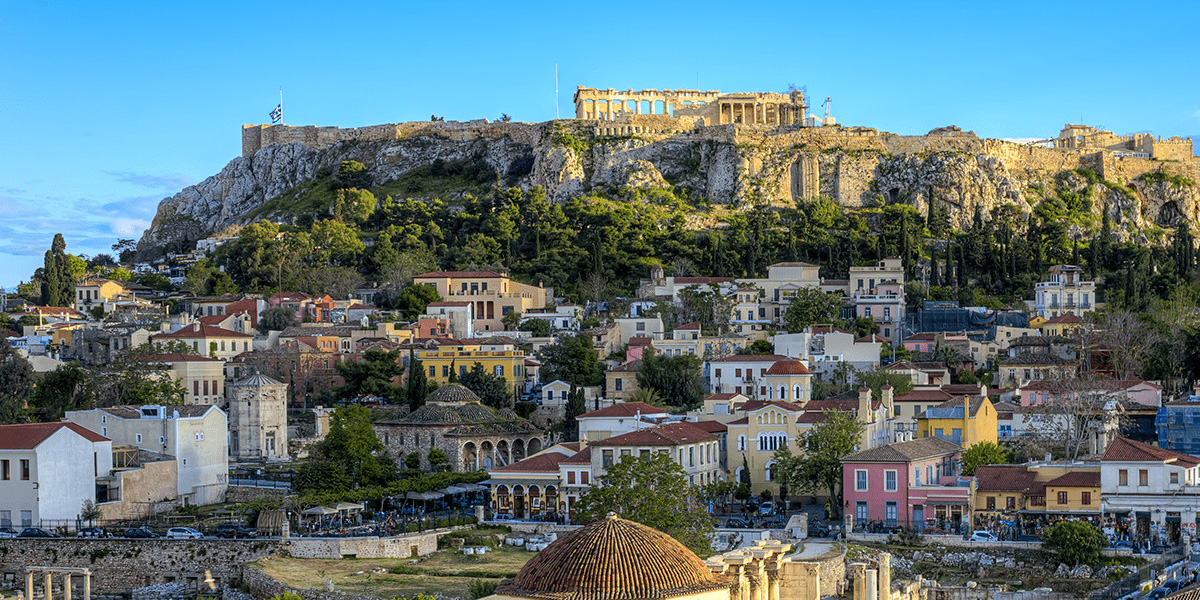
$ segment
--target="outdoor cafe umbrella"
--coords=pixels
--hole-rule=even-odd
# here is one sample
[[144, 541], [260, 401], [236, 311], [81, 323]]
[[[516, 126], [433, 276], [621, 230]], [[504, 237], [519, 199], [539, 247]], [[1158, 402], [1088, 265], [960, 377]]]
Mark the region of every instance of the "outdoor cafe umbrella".
[[317, 506], [305, 510], [301, 513], [304, 515], [313, 516], [324, 516], [338, 513], [337, 509], [321, 506]]

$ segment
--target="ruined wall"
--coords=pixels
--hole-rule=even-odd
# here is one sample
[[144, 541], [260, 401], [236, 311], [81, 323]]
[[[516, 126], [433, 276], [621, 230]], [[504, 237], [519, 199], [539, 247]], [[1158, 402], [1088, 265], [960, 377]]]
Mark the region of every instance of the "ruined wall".
[[207, 569], [219, 584], [239, 582], [245, 562], [274, 554], [281, 549], [279, 541], [191, 540], [102, 540], [80, 539], [0, 539], [0, 580], [23, 582], [25, 567], [47, 565], [90, 568], [93, 575], [93, 590], [102, 593], [118, 593], [131, 588], [171, 581], [198, 583], [204, 579]]
[[423, 533], [390, 537], [339, 538], [291, 538], [283, 542], [284, 547], [290, 555], [297, 558], [316, 559], [360, 558], [405, 558], [425, 556], [436, 551], [439, 537], [457, 529], [451, 528]]

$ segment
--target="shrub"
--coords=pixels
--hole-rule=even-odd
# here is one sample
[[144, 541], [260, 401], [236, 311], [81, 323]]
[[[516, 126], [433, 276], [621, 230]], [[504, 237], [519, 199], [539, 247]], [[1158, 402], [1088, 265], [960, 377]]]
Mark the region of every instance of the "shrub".
[[1055, 553], [1062, 562], [1074, 565], [1095, 563], [1098, 559], [1105, 544], [1104, 538], [1100, 530], [1093, 525], [1082, 521], [1064, 521], [1051, 526], [1044, 531], [1042, 549]]

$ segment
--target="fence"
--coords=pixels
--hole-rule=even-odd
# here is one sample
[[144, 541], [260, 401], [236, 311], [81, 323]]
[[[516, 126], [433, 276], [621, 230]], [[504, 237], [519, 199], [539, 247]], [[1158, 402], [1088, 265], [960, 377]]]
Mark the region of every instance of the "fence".
[[1138, 568], [1137, 572], [1114, 583], [1092, 595], [1089, 600], [1117, 600], [1139, 591], [1147, 583], [1152, 587], [1157, 586], [1163, 573], [1171, 571], [1180, 565], [1187, 556], [1181, 549], [1175, 549], [1170, 552], [1160, 555], [1150, 562]]

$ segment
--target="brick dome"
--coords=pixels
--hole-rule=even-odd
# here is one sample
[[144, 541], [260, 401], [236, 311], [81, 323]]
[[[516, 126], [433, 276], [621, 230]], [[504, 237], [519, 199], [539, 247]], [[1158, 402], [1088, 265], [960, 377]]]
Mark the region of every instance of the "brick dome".
[[480, 399], [474, 392], [462, 385], [457, 383], [448, 383], [439, 387], [427, 396], [426, 402], [432, 404], [456, 404], [479, 403]]
[[606, 519], [590, 524], [555, 541], [525, 564], [514, 579], [503, 582], [496, 590], [497, 595], [546, 600], [642, 600], [675, 598], [728, 589], [728, 584], [722, 576], [713, 573], [692, 551], [670, 536], [646, 526], [610, 515]]

